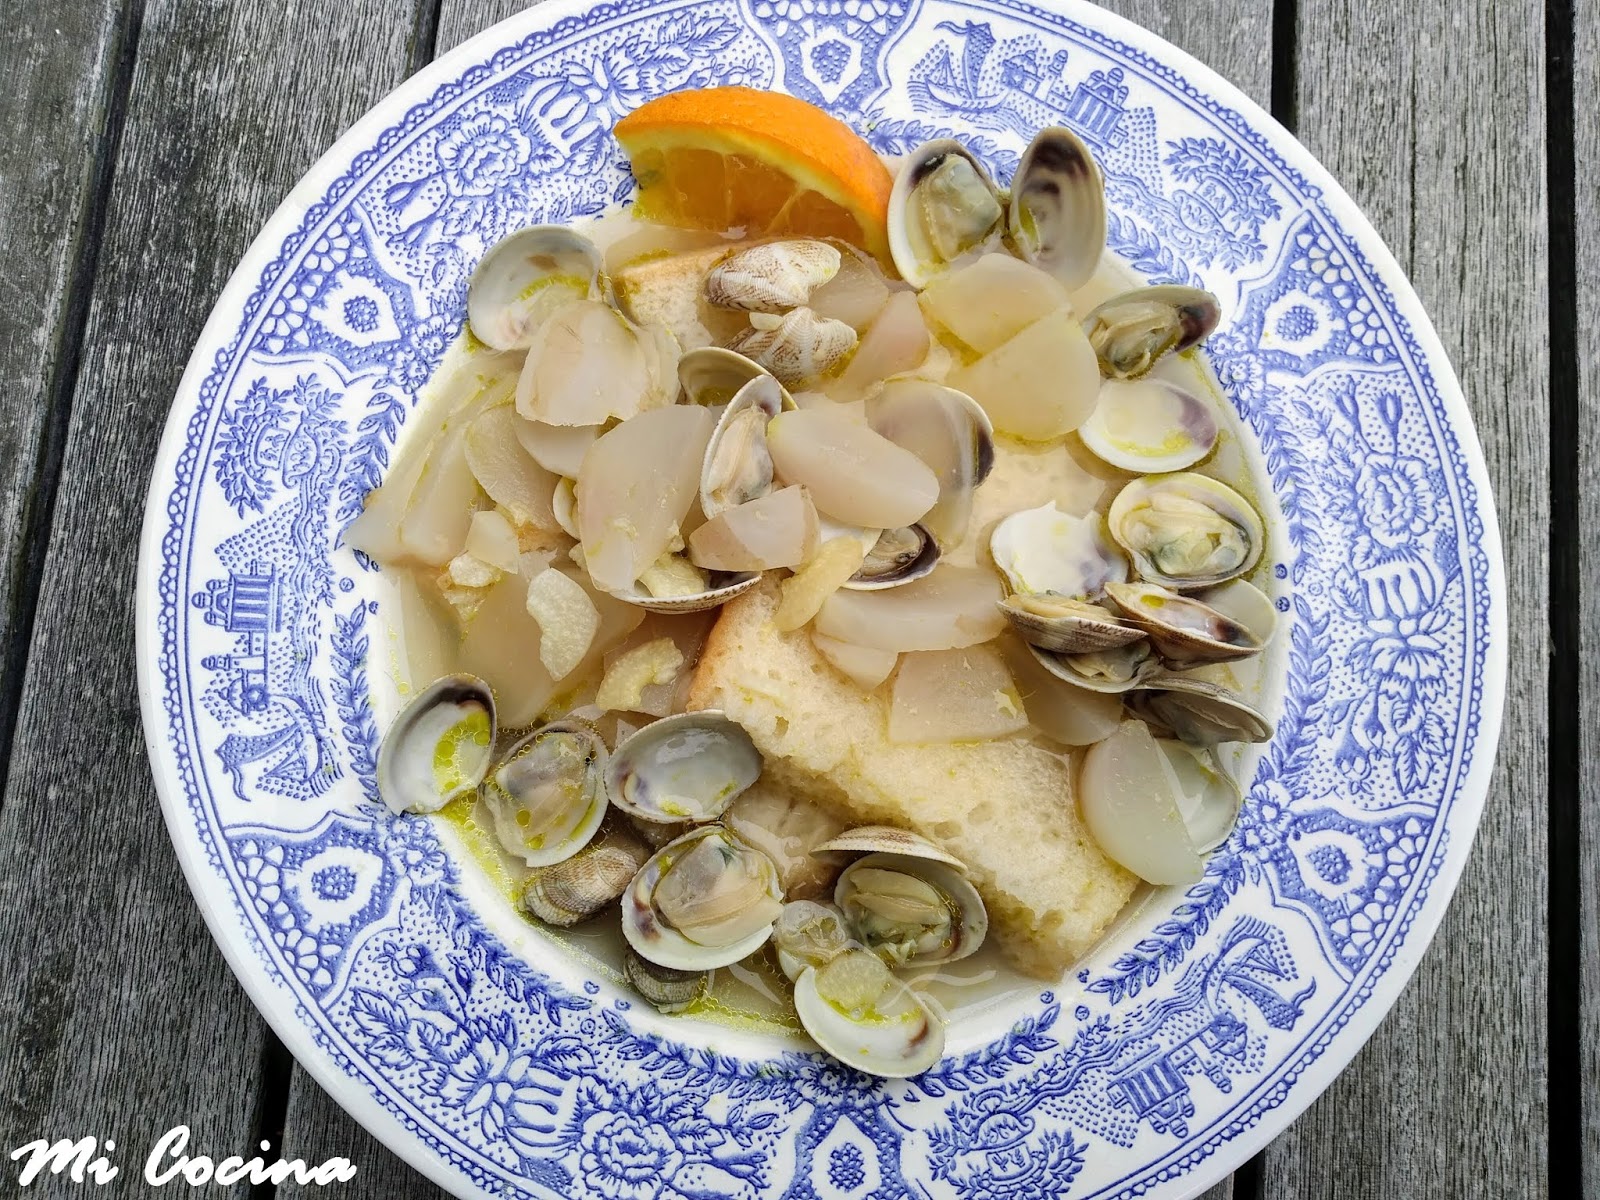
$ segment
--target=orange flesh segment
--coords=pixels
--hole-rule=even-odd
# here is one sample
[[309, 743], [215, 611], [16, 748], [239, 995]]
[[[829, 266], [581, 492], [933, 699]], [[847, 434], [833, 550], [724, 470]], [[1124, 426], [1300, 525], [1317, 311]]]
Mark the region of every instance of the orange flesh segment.
[[640, 217], [673, 225], [720, 230], [742, 227], [749, 235], [782, 234], [842, 238], [887, 261], [886, 215], [892, 175], [868, 144], [841, 122], [802, 100], [735, 86], [673, 93], [650, 102], [618, 122], [615, 133], [631, 160], [638, 187], [636, 207]]

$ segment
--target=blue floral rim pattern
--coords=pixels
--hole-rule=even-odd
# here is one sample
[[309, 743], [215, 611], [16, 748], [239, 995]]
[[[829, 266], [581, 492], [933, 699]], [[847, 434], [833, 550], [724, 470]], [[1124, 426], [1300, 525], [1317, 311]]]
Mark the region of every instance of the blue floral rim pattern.
[[[1363, 221], [1286, 136], [1212, 75], [1142, 32], [1083, 4], [1041, 8], [1011, 0], [658, 0], [589, 7], [550, 3], [465, 46], [385, 102], [313, 171], [318, 200], [274, 218], [216, 310], [181, 388], [151, 490], [141, 571], [140, 653], [148, 742], [174, 841], [219, 944], [279, 1033], [338, 1099], [413, 1161], [462, 1194], [624, 1200], [1088, 1197], [1192, 1194], [1250, 1152], [1328, 1083], [1392, 999], [1440, 916], [1477, 821], [1498, 724], [1505, 635], [1498, 543], [1477, 446], [1448, 365], [1398, 270]], [[375, 800], [376, 713], [391, 708], [390, 646], [374, 576], [338, 539], [389, 461], [415, 397], [459, 327], [467, 274], [486, 246], [517, 225], [592, 215], [628, 200], [632, 184], [609, 130], [618, 117], [660, 92], [730, 82], [783, 89], [831, 109], [889, 154], [938, 136], [959, 136], [1005, 179], [1034, 128], [1065, 121], [1093, 144], [1108, 181], [1111, 246], [1150, 279], [1197, 282], [1222, 296], [1227, 318], [1209, 345], [1227, 395], [1255, 440], [1282, 519], [1274, 595], [1288, 631], [1288, 677], [1279, 732], [1258, 763], [1239, 826], [1196, 885], [985, 1039], [916, 1080], [885, 1084], [780, 1046], [665, 1025], [504, 926], [428, 820], [390, 817]]]

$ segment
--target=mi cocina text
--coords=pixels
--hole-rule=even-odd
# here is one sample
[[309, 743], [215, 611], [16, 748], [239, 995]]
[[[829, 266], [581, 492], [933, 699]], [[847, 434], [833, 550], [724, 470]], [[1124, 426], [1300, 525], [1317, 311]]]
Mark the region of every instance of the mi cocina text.
[[[253, 1184], [293, 1182], [317, 1186], [351, 1181], [358, 1169], [344, 1157], [334, 1157], [314, 1166], [297, 1159], [268, 1161], [262, 1157], [229, 1156], [217, 1161], [206, 1155], [188, 1154], [191, 1130], [182, 1124], [167, 1131], [153, 1146], [143, 1164], [143, 1180], [150, 1185], [228, 1186], [242, 1182]], [[17, 1183], [25, 1188], [45, 1175], [86, 1185], [104, 1185], [118, 1178], [122, 1168], [113, 1157], [118, 1152], [115, 1140], [85, 1137], [76, 1141], [39, 1139], [13, 1149], [8, 1157], [19, 1165]], [[270, 1151], [270, 1142], [261, 1142], [261, 1151]]]

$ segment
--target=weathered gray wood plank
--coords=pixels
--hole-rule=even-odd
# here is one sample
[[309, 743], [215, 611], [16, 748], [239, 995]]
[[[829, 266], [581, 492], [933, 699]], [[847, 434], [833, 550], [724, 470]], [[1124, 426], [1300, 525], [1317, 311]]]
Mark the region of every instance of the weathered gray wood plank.
[[[7, 788], [0, 814], [0, 1011], [8, 1016], [0, 1047], [0, 1146], [11, 1148], [37, 1137], [112, 1136], [125, 1165], [118, 1195], [147, 1194], [137, 1181], [144, 1156], [160, 1133], [183, 1122], [193, 1127], [193, 1148], [218, 1157], [254, 1150], [252, 1133], [271, 1119], [259, 1110], [265, 1027], [224, 965], [179, 874], [152, 789], [141, 736], [134, 669], [132, 588], [140, 514], [150, 462], [185, 359], [224, 280], [261, 223], [323, 148], [404, 72], [413, 0], [358, 0], [308, 13], [291, 5], [221, 5], [213, 0], [147, 0], [129, 108], [89, 316]], [[40, 16], [23, 26], [40, 54], [56, 28], [81, 30], [77, 0], [57, 0], [8, 11], [5, 50], [24, 8]], [[45, 101], [55, 85], [35, 84]]]
[[1228, 80], [1263, 108], [1269, 106], [1272, 74], [1272, 5], [1254, 0], [1210, 0], [1201, 4], [1174, 4], [1159, 0], [1096, 0], [1099, 5], [1150, 30], [1201, 61]]
[[1600, 1185], [1600, 755], [1592, 745], [1595, 730], [1600, 729], [1600, 494], [1592, 483], [1600, 469], [1600, 201], [1588, 173], [1600, 155], [1600, 131], [1589, 112], [1590, 99], [1600, 85], [1600, 1], [1576, 0], [1572, 96], [1579, 98], [1573, 125], [1575, 140], [1573, 162], [1579, 166], [1575, 194], [1577, 341], [1580, 410], [1579, 511], [1579, 586], [1581, 590], [1581, 705], [1577, 734], [1588, 743], [1582, 750], [1578, 805], [1581, 825], [1580, 890], [1581, 971], [1577, 980], [1581, 1009], [1581, 1091], [1586, 1101], [1582, 1110], [1581, 1151], [1585, 1184], [1591, 1193]]
[[95, 221], [113, 141], [112, 100], [117, 85], [119, 50], [130, 35], [127, 0], [96, 0], [92, 2], [31, 4], [6, 15], [6, 33], [0, 40], [0, 240], [8, 263], [0, 293], [0, 474], [0, 740], [9, 732], [16, 698], [8, 655], [25, 644], [41, 563], [32, 557], [41, 547], [54, 487], [52, 459], [59, 451], [58, 432], [82, 320], [71, 304], [71, 283], [91, 270], [95, 247]]
[[[449, 1194], [422, 1175], [374, 1138], [328, 1096], [302, 1068], [296, 1067], [285, 1121], [284, 1156], [318, 1164], [333, 1156], [345, 1157], [359, 1169], [355, 1179], [336, 1188], [341, 1200], [448, 1200]], [[310, 1200], [329, 1190], [319, 1186], [302, 1186], [290, 1181], [278, 1189], [279, 1200]]]
[[1362, 205], [1408, 270], [1460, 373], [1488, 457], [1506, 547], [1512, 619], [1510, 692], [1496, 778], [1473, 855], [1448, 916], [1408, 990], [1354, 1064], [1267, 1153], [1262, 1174], [1266, 1200], [1316, 1197], [1546, 1195], [1546, 1174], [1546, 668], [1548, 380], [1542, 6], [1530, 1], [1469, 5], [1433, 0], [1381, 5], [1341, 0], [1299, 6], [1298, 133]]

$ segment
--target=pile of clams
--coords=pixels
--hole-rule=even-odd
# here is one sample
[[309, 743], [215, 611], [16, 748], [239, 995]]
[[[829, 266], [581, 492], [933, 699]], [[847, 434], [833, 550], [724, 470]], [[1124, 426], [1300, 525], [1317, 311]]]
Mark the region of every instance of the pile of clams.
[[848, 1065], [884, 1077], [906, 1077], [930, 1068], [944, 1052], [944, 1022], [937, 1010], [894, 972], [964, 959], [981, 947], [989, 926], [984, 904], [957, 859], [918, 835], [887, 826], [854, 828], [816, 846], [812, 853], [831, 865], [832, 900], [788, 899], [774, 858], [720, 819], [761, 774], [761, 757], [742, 728], [714, 709], [678, 714], [642, 726], [608, 749], [597, 728], [575, 717], [548, 723], [500, 746], [492, 691], [480, 679], [457, 675], [442, 678], [415, 696], [392, 725], [379, 750], [378, 773], [382, 798], [394, 812], [436, 812], [451, 801], [475, 795], [478, 811], [506, 854], [531, 868], [521, 896], [525, 912], [550, 926], [568, 927], [617, 906], [627, 947], [623, 975], [638, 993], [664, 1013], [683, 1012], [707, 994], [713, 971], [768, 950], [793, 986], [794, 1007], [803, 1026], [821, 1048]]
[[[931, 141], [906, 157], [889, 200], [891, 270], [842, 240], [798, 238], [704, 246], [608, 272], [606, 253], [573, 229], [544, 225], [515, 232], [487, 252], [468, 286], [469, 345], [491, 368], [434, 430], [426, 459], [391, 476], [346, 537], [347, 544], [438, 585], [465, 653], [419, 675], [431, 679], [388, 730], [377, 764], [380, 794], [395, 812], [427, 813], [473, 797], [475, 819], [528, 874], [521, 901], [529, 916], [560, 928], [615, 910], [626, 944], [625, 979], [661, 1012], [684, 1012], [706, 997], [712, 972], [766, 953], [792, 983], [795, 1012], [816, 1043], [841, 1061], [879, 1076], [911, 1076], [939, 1060], [945, 1028], [938, 1008], [897, 973], [959, 960], [983, 944], [988, 916], [960, 861], [915, 833], [880, 827], [853, 829], [814, 848], [825, 889], [785, 887], [785, 869], [728, 814], [763, 771], [751, 737], [719, 711], [684, 712], [680, 683], [716, 609], [779, 572], [785, 634], [806, 628], [819, 655], [864, 691], [910, 689], [912, 655], [925, 682], [921, 707], [890, 705], [891, 741], [1037, 735], [1075, 761], [1084, 823], [1107, 856], [1152, 884], [1187, 883], [1231, 829], [1242, 797], [1218, 750], [1272, 738], [1272, 721], [1239, 693], [1233, 665], [1262, 653], [1274, 637], [1275, 605], [1250, 579], [1264, 560], [1267, 529], [1249, 498], [1212, 475], [1222, 419], [1173, 358], [1203, 342], [1221, 320], [1217, 298], [1192, 286], [1106, 287], [1104, 182], [1087, 146], [1065, 127], [1035, 136], [1006, 189], [957, 141]], [[1097, 503], [1019, 505], [979, 522], [1000, 455], [1067, 454], [1106, 489]], [[1025, 705], [940, 723], [931, 709], [956, 706], [945, 670], [988, 663], [980, 706], [1023, 690]], [[655, 641], [627, 641], [646, 621]]]

